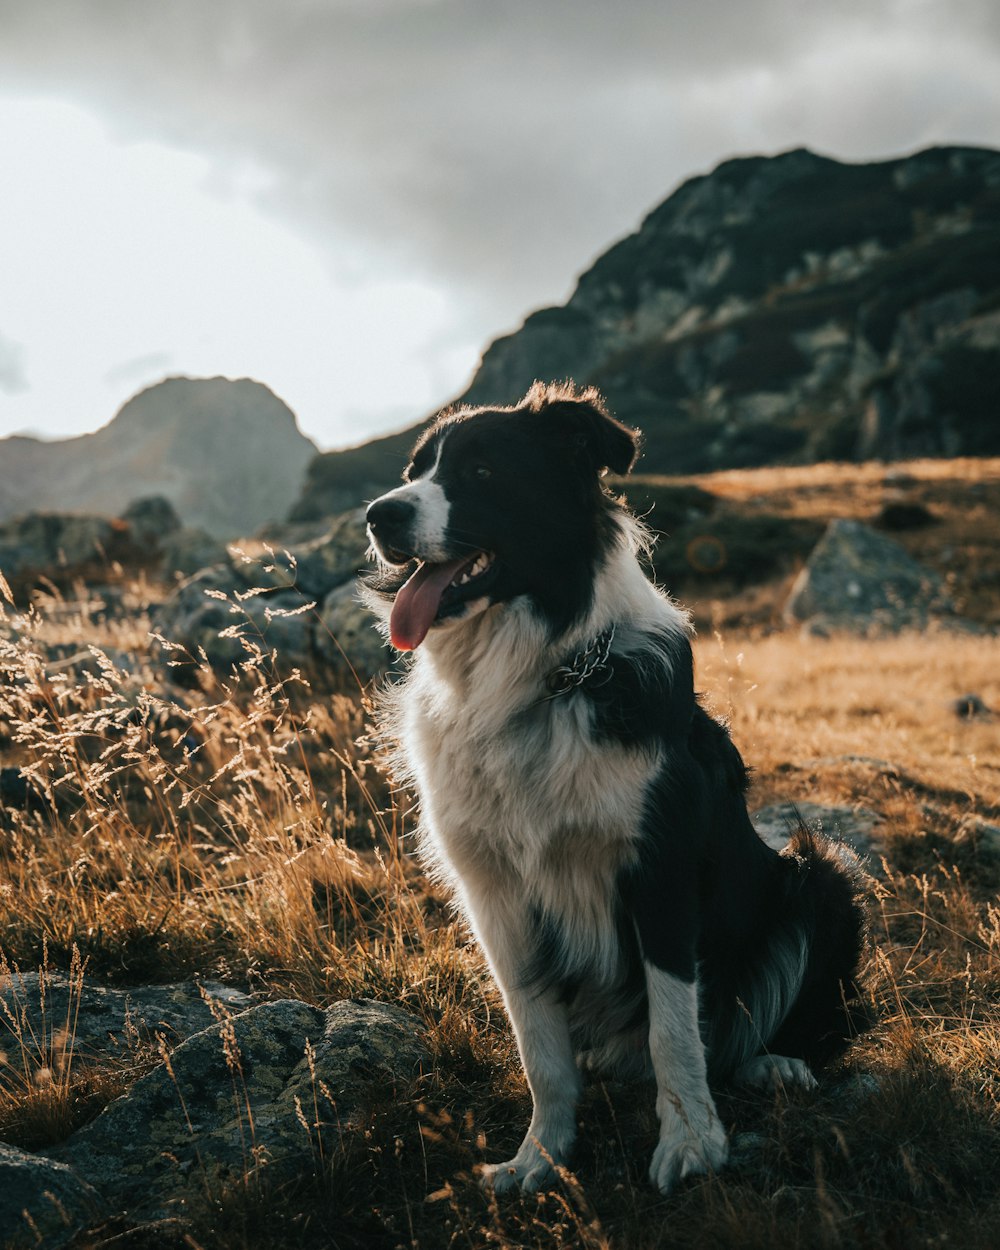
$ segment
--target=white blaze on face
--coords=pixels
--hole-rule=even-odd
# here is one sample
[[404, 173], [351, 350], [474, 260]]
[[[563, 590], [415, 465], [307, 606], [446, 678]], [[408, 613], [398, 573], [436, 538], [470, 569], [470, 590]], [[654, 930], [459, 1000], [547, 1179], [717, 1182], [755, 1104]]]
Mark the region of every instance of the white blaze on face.
[[396, 500], [410, 504], [415, 510], [411, 535], [413, 551], [420, 559], [433, 562], [447, 559], [448, 554], [445, 548], [445, 539], [449, 518], [450, 506], [442, 488], [435, 482], [425, 477], [397, 488], [380, 497], [380, 500]]
[[441, 436], [434, 462], [426, 472], [404, 486], [399, 486], [391, 493], [415, 506], [416, 512], [414, 523], [414, 547], [421, 560], [446, 560], [449, 553], [445, 549], [445, 537], [451, 506], [447, 500], [444, 492], [434, 479], [441, 457], [441, 451], [445, 441]]
[[412, 490], [410, 498], [417, 510], [414, 527], [414, 545], [423, 558], [431, 560], [447, 559], [448, 553], [445, 548], [445, 540], [449, 522], [450, 505], [441, 486], [428, 476], [402, 488]]
[[449, 555], [444, 545], [449, 521], [450, 505], [442, 488], [434, 479], [440, 461], [441, 449], [440, 445], [433, 465], [420, 477], [397, 488], [381, 498], [402, 501], [414, 506], [415, 514], [411, 537], [415, 553], [421, 560], [435, 562], [446, 560]]

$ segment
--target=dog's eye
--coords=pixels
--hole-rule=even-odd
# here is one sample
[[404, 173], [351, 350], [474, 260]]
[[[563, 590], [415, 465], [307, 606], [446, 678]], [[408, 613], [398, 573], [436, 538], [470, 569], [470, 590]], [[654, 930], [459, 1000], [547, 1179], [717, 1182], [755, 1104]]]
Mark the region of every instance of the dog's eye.
[[486, 480], [490, 478], [492, 474], [491, 468], [483, 464], [479, 464], [475, 468], [474, 472], [476, 477], [481, 480]]

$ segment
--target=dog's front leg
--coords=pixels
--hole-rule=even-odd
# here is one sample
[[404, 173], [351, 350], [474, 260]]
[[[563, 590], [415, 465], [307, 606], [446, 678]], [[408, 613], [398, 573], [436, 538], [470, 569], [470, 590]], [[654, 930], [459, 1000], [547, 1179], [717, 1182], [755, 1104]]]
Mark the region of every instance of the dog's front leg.
[[506, 1162], [486, 1166], [482, 1180], [498, 1193], [517, 1188], [532, 1193], [555, 1179], [555, 1167], [568, 1161], [576, 1135], [576, 1105], [579, 1097], [580, 1079], [571, 1046], [565, 1008], [558, 1003], [528, 996], [519, 991], [505, 993], [505, 998], [533, 1102], [532, 1118], [525, 1136], [516, 1154]]
[[530, 927], [527, 918], [494, 899], [475, 916], [476, 930], [504, 997], [533, 1102], [532, 1120], [517, 1152], [509, 1161], [485, 1167], [482, 1182], [499, 1193], [517, 1188], [530, 1193], [548, 1185], [555, 1177], [555, 1167], [567, 1163], [576, 1135], [576, 1111], [581, 1082], [571, 1042], [567, 1010], [554, 991], [521, 988], [520, 981], [524, 972], [524, 938]]
[[661, 1192], [667, 1193], [680, 1178], [721, 1168], [728, 1157], [728, 1143], [707, 1084], [705, 1048], [699, 1032], [696, 982], [665, 971], [646, 959], [644, 964], [649, 1007], [649, 1048], [657, 1086], [657, 1110], [661, 1133], [652, 1160], [649, 1177]]

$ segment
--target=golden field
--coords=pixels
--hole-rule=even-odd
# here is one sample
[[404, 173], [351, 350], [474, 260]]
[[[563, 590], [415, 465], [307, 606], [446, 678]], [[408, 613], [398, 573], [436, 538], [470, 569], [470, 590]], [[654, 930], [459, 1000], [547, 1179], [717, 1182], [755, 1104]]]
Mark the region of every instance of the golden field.
[[[1000, 637], [950, 630], [870, 640], [778, 629], [775, 604], [790, 575], [732, 594], [714, 583], [697, 604], [696, 679], [710, 709], [726, 719], [755, 776], [751, 806], [786, 800], [860, 806], [879, 812], [886, 871], [870, 886], [874, 949], [867, 988], [878, 1021], [812, 1094], [722, 1094], [719, 1110], [740, 1148], [734, 1168], [659, 1197], [644, 1179], [656, 1132], [651, 1091], [595, 1082], [586, 1092], [576, 1169], [549, 1195], [497, 1204], [476, 1186], [476, 1164], [513, 1150], [529, 1117], [529, 1100], [498, 996], [474, 947], [411, 853], [412, 805], [381, 776], [365, 736], [368, 714], [361, 691], [331, 687], [322, 673], [285, 673], [280, 656], [251, 644], [240, 672], [223, 678], [187, 656], [185, 687], [168, 686], [138, 584], [124, 620], [97, 625], [87, 592], [37, 594], [31, 612], [6, 602], [0, 637], [0, 749], [3, 765], [28, 767], [42, 799], [0, 812], [0, 970], [67, 969], [98, 982], [131, 985], [199, 977], [324, 1006], [341, 997], [363, 996], [403, 1004], [427, 1026], [430, 1068], [373, 1109], [369, 1131], [344, 1141], [342, 1152], [293, 1187], [270, 1188], [265, 1170], [206, 1198], [194, 1224], [184, 1231], [135, 1227], [124, 1214], [78, 1236], [73, 1246], [334, 1247], [789, 1247], [994, 1247], [1000, 1240], [1000, 905], [1000, 721], [956, 716], [953, 701], [970, 692], [1000, 710]], [[38, 1150], [82, 1124], [160, 1056], [142, 1048], [105, 1066], [68, 1066], [66, 1037], [29, 1038], [9, 1027], [0, 1045], [0, 1139]], [[995, 495], [1000, 461], [905, 466], [946, 519], [910, 540], [932, 564], [950, 547], [955, 586], [973, 618], [988, 626], [997, 620]], [[700, 480], [729, 499], [830, 516], [869, 511], [884, 494], [884, 465], [728, 473]], [[100, 648], [86, 668], [43, 664], [47, 646]], [[969, 481], [990, 487], [963, 512], [957, 501]], [[113, 656], [134, 657], [126, 672]]]

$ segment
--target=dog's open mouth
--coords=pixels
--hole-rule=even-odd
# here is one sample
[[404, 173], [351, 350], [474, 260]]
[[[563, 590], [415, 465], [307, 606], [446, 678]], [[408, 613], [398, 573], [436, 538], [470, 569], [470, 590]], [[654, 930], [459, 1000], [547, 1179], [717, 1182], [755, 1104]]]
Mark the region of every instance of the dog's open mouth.
[[433, 623], [457, 612], [464, 603], [477, 596], [494, 568], [494, 555], [483, 551], [440, 563], [422, 562], [396, 594], [390, 617], [390, 635], [394, 647], [401, 651], [412, 651], [421, 644]]

